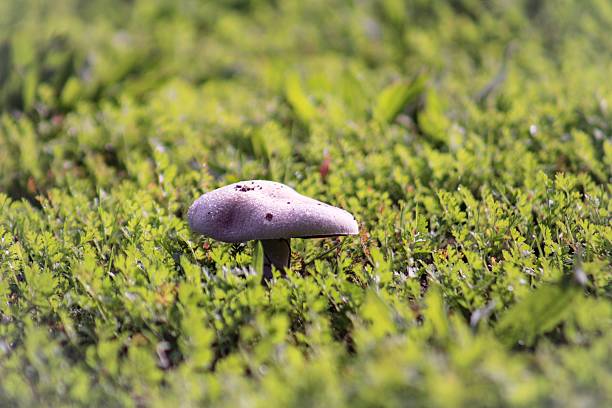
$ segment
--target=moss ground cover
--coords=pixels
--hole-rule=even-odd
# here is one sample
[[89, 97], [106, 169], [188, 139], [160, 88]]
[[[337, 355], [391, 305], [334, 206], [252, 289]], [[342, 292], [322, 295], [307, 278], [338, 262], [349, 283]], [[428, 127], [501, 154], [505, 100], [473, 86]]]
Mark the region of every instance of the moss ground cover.
[[[612, 173], [612, 3], [606, 0], [431, 1], [287, 1], [239, 0], [212, 2], [160, 0], [148, 1], [6, 0], [0, 2], [0, 406], [529, 406], [605, 406], [612, 403], [612, 238], [610, 188]], [[260, 285], [257, 250], [250, 246], [222, 244], [190, 233], [186, 220], [187, 207], [202, 193], [240, 179], [280, 180], [302, 193], [348, 209], [360, 221], [361, 235], [337, 240], [295, 240], [291, 271], [267, 287]]]

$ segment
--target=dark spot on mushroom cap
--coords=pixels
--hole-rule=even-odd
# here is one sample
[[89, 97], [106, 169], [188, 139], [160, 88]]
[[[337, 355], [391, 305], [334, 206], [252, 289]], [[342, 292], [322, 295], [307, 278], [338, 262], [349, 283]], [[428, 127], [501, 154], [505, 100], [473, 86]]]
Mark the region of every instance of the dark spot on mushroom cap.
[[255, 187], [250, 187], [247, 185], [243, 185], [237, 184], [239, 185], [235, 185], [234, 188], [236, 191], [245, 192], [251, 191], [255, 190]]
[[273, 219], [273, 215], [271, 213], [267, 213], [265, 217], [267, 219], [265, 220], [271, 221]]
[[290, 204], [290, 201], [287, 201], [287, 204]]

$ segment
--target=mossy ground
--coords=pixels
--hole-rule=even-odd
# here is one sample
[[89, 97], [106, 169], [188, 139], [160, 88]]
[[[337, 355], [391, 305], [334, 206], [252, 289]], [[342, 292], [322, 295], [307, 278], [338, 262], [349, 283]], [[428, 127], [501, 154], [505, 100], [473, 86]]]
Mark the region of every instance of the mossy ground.
[[[329, 1], [149, 1], [5, 0], [0, 2], [0, 401], [2, 406], [481, 406], [609, 406], [612, 401], [612, 241], [610, 185], [612, 174], [612, 3], [607, 0], [520, 1]], [[283, 182], [306, 194], [350, 210], [361, 223], [361, 236], [334, 240], [295, 240], [291, 272], [262, 287], [250, 246], [231, 246], [195, 236], [188, 229], [185, 214], [192, 201], [203, 192], [237, 180], [260, 178]]]

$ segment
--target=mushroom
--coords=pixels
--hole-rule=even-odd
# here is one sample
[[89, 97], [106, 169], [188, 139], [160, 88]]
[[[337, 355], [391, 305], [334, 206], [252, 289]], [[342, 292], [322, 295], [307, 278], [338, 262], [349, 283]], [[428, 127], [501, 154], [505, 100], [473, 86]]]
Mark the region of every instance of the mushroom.
[[269, 280], [272, 276], [272, 265], [281, 271], [290, 266], [290, 238], [318, 238], [358, 234], [357, 222], [349, 212], [302, 195], [284, 184], [265, 180], [249, 180], [231, 184], [203, 194], [192, 204], [188, 212], [189, 227], [195, 232], [219, 241], [234, 243], [261, 240], [264, 252], [264, 261], [263, 280]]

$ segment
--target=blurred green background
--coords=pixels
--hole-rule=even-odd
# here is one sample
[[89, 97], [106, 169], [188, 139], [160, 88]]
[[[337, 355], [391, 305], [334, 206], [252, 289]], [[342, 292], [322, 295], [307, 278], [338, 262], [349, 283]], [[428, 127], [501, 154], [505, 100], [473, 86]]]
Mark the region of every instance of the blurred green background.
[[[612, 404], [612, 240], [610, 188], [612, 173], [612, 3], [608, 0], [273, 1], [117, 0], [0, 0], [0, 406], [203, 406], [606, 406]], [[258, 178], [285, 182], [300, 192], [348, 209], [360, 221], [361, 235], [340, 240], [294, 240], [292, 270], [267, 288], [260, 285], [250, 246], [222, 244], [190, 233], [185, 218], [187, 207], [202, 193], [231, 182]]]

